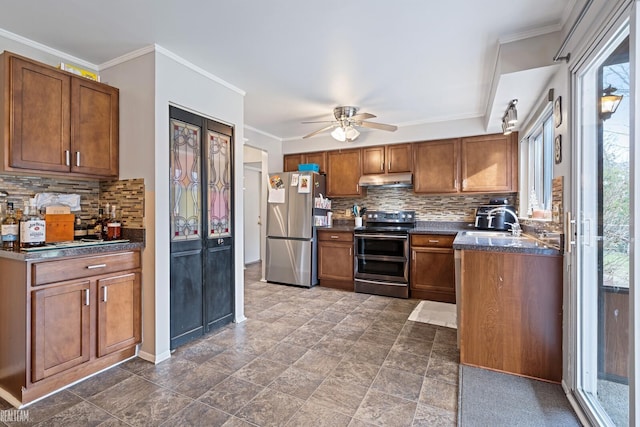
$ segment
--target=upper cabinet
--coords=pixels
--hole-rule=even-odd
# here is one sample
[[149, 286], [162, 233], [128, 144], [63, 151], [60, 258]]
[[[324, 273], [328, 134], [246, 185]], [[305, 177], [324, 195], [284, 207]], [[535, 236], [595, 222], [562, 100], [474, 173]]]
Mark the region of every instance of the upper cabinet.
[[496, 134], [417, 143], [414, 148], [414, 192], [423, 194], [517, 192], [517, 132], [510, 135]]
[[2, 168], [6, 171], [68, 176], [69, 172], [77, 177], [97, 178], [118, 178], [118, 151], [119, 91], [115, 88], [61, 71], [52, 67], [6, 52], [2, 56], [0, 72], [3, 100], [0, 113], [2, 119], [3, 150]]
[[517, 132], [509, 135], [498, 134], [461, 138], [461, 191], [466, 192], [506, 192], [517, 191]]
[[460, 143], [459, 139], [448, 139], [416, 143], [413, 150], [414, 154], [413, 162], [414, 190], [415, 193], [457, 193], [459, 190], [458, 182], [459, 170], [459, 147]]
[[324, 152], [300, 153], [283, 155], [283, 172], [291, 172], [298, 171], [298, 164], [314, 163], [319, 165], [319, 173], [326, 173], [327, 152], [323, 151]]
[[366, 194], [366, 189], [359, 186], [359, 179], [362, 174], [362, 149], [348, 149], [344, 150], [330, 151], [327, 155], [327, 196], [331, 197], [352, 196], [362, 196]]
[[370, 174], [392, 173], [401, 172], [411, 172], [412, 166], [412, 144], [398, 144], [383, 146], [366, 147], [362, 149], [363, 157], [363, 175]]

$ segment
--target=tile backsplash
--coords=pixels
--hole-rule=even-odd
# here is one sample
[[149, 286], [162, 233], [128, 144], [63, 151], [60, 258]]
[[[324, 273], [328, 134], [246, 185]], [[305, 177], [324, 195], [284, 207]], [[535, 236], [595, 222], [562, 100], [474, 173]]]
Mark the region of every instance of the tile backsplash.
[[332, 210], [335, 219], [346, 218], [345, 210], [351, 208], [355, 203], [370, 210], [384, 210], [388, 211], [403, 210], [416, 210], [417, 221], [452, 221], [473, 222], [475, 218], [475, 209], [478, 205], [487, 204], [491, 198], [506, 197], [515, 205], [517, 193], [497, 194], [434, 195], [422, 195], [414, 194], [412, 189], [398, 188], [370, 187], [367, 191], [367, 196], [358, 198], [332, 198]]
[[13, 202], [16, 207], [21, 207], [26, 199], [37, 193], [50, 192], [48, 193], [80, 194], [81, 208], [80, 217], [85, 221], [96, 215], [99, 207], [103, 207], [107, 202], [118, 204], [118, 213], [123, 219], [123, 226], [129, 228], [144, 228], [144, 179], [139, 179], [104, 181], [74, 180], [70, 179], [33, 176], [0, 175], [0, 190], [8, 194], [6, 201]]

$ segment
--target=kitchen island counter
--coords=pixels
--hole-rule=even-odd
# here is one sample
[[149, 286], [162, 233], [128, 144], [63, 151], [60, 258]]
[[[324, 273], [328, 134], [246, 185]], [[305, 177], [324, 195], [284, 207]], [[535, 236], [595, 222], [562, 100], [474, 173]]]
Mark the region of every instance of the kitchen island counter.
[[512, 237], [481, 236], [476, 234], [470, 235], [463, 233], [459, 233], [453, 243], [454, 250], [471, 250], [510, 253], [517, 253], [541, 255], [561, 255], [562, 253], [560, 249], [552, 244], [543, 242], [532, 237], [525, 235], [518, 238]]

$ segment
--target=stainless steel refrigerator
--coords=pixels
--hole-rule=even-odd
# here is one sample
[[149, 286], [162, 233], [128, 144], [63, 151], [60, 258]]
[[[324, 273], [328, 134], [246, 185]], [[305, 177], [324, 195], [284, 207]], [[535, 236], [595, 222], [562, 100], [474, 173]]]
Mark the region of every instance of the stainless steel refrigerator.
[[317, 240], [314, 216], [321, 217], [326, 215], [327, 210], [315, 208], [315, 198], [325, 194], [325, 176], [317, 173], [300, 171], [269, 174], [269, 184], [267, 216], [266, 269], [266, 280], [271, 282], [309, 287], [317, 285]]

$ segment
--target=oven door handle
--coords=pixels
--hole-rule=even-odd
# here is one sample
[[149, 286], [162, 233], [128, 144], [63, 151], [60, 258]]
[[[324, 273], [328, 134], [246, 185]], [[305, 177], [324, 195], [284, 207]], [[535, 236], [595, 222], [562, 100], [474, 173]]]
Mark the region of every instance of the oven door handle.
[[355, 238], [371, 238], [378, 239], [397, 240], [407, 240], [408, 236], [389, 235], [381, 234], [355, 234]]

